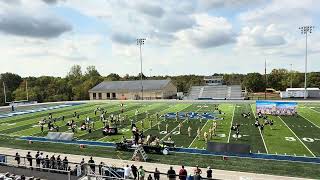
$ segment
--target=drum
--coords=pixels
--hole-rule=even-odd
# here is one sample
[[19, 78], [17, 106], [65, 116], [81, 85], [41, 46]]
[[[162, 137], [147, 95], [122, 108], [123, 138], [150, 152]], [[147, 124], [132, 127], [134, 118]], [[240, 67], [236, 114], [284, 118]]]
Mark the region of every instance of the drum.
[[166, 148], [163, 149], [163, 154], [166, 155], [170, 154], [169, 153], [169, 150]]

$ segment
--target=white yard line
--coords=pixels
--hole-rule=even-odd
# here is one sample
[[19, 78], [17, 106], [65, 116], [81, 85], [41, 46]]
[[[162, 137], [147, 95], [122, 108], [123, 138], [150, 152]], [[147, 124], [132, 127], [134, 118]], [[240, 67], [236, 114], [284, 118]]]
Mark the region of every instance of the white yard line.
[[[188, 148], [190, 148], [194, 142], [197, 138], [199, 136], [196, 136], [191, 143]], [[207, 120], [203, 127], [202, 126], [201, 131], [203, 130], [206, 125], [210, 120]]]
[[[171, 133], [167, 133], [160, 141], [164, 140], [167, 136], [168, 136], [179, 127], [179, 123], [172, 131], [169, 132]], [[196, 111], [194, 112], [198, 112], [202, 107], [202, 106]], [[182, 120], [182, 124], [187, 120], [186, 118], [183, 122]]]
[[[107, 139], [111, 136], [105, 136], [101, 138], [96, 141], [104, 141], [102, 140]], [[130, 129], [131, 125], [127, 125], [129, 126], [123, 127], [120, 129]], [[137, 124], [137, 122], [141, 122], [143, 120], [144, 122], [147, 118], [147, 117], [141, 120], [136, 122]], [[130, 116], [127, 117], [130, 118], [137, 116], [134, 114]], [[128, 114], [132, 111], [134, 111], [137, 109], [134, 109], [129, 111], [125, 113], [129, 113]], [[138, 110], [141, 110], [142, 109], [147, 107], [142, 107]], [[156, 114], [156, 112], [150, 115], [151, 116], [153, 115]], [[148, 105], [148, 107], [153, 107], [150, 105]], [[172, 108], [170, 107], [166, 109]], [[139, 113], [139, 115], [141, 114], [143, 113]], [[154, 124], [153, 128], [155, 126]], [[127, 120], [129, 120], [128, 118]], [[148, 109], [147, 110], [148, 112]]]
[[236, 105], [234, 105], [233, 115], [232, 116], [232, 120], [230, 125], [228, 138], [227, 143], [231, 142], [230, 141], [231, 131], [232, 123], [233, 125], [234, 116]]
[[319, 126], [314, 123], [304, 116], [300, 114], [299, 115], [311, 123], [315, 126], [319, 128], [320, 128]]
[[[261, 136], [265, 149], [267, 154], [269, 154], [268, 151], [265, 141], [260, 128], [258, 128], [259, 130], [259, 132]], [[255, 113], [251, 104], [250, 105], [251, 109], [254, 116], [256, 119], [256, 117]]]
[[283, 125], [287, 125], [286, 126], [293, 134], [300, 142], [311, 154], [312, 155], [315, 157], [316, 157], [312, 152], [301, 140], [292, 130], [282, 119], [280, 116], [278, 116], [280, 120], [285, 124]]
[[315, 110], [312, 108], [309, 107], [307, 108], [317, 113], [320, 113], [319, 111]]

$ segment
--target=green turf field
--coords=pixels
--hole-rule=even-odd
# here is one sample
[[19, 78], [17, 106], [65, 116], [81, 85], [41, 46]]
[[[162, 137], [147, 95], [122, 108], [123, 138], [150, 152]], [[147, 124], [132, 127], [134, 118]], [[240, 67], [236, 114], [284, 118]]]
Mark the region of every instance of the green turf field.
[[[10, 136], [14, 137], [29, 136], [38, 136], [42, 137], [46, 136], [49, 130], [45, 126], [43, 134], [40, 130], [38, 123], [41, 119], [48, 116], [49, 112], [53, 112], [53, 117], [58, 117], [65, 116], [65, 120], [56, 122], [60, 132], [72, 132], [64, 125], [73, 118], [79, 127], [86, 117], [89, 117], [95, 121], [95, 126], [93, 132], [83, 131], [78, 130], [75, 134], [76, 139], [109, 142], [116, 142], [120, 141], [122, 137], [131, 138], [132, 134], [130, 129], [131, 119], [134, 119], [138, 128], [143, 130], [146, 137], [149, 133], [154, 136], [158, 136], [161, 140], [167, 140], [170, 135], [177, 147], [185, 147], [203, 149], [206, 145], [203, 134], [211, 128], [214, 121], [217, 122], [216, 136], [209, 138], [209, 141], [228, 143], [234, 143], [249, 144], [253, 153], [261, 153], [317, 157], [320, 157], [320, 104], [312, 103], [313, 104], [300, 103], [298, 107], [298, 117], [292, 117], [269, 116], [274, 122], [273, 126], [266, 126], [262, 132], [254, 126], [255, 119], [254, 115], [255, 109], [255, 104], [244, 103], [234, 104], [220, 103], [222, 104], [204, 103], [183, 103], [164, 102], [160, 101], [151, 103], [125, 102], [123, 116], [127, 117], [123, 124], [118, 125], [119, 131], [119, 135], [107, 136], [102, 135], [103, 124], [99, 119], [100, 113], [94, 114], [94, 111], [98, 106], [107, 110], [107, 117], [112, 114], [116, 115], [121, 113], [120, 103], [116, 102], [90, 103], [58, 109], [0, 119], [0, 136]], [[214, 113], [219, 118], [223, 118], [223, 120], [204, 119], [192, 119], [188, 121], [184, 119], [176, 121], [175, 119], [165, 119], [161, 116], [157, 121], [156, 114], [163, 115], [167, 113], [184, 112], [194, 112], [198, 113], [213, 112], [217, 106], [223, 113], [221, 114]], [[235, 138], [235, 132], [230, 130], [232, 124], [240, 124], [240, 138]], [[245, 112], [251, 112], [253, 115], [249, 118], [245, 118], [240, 114]], [[81, 115], [79, 119], [72, 117], [75, 111]], [[192, 130], [189, 138], [187, 129], [190, 125]], [[197, 131], [198, 127], [201, 131], [201, 136], [197, 138]], [[180, 133], [178, 126], [180, 122], [182, 126]], [[168, 132], [166, 132], [166, 126], [168, 123]], [[139, 114], [135, 115], [137, 109]], [[150, 115], [147, 117], [146, 112]]]

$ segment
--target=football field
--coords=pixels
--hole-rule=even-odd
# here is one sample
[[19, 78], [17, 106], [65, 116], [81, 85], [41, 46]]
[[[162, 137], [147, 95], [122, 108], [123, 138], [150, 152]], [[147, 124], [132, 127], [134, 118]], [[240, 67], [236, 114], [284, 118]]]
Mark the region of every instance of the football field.
[[[99, 102], [94, 102], [67, 107], [4, 118], [0, 118], [0, 132], [1, 136], [11, 136], [15, 137], [30, 136], [45, 137], [48, 132], [48, 128], [44, 126], [44, 132], [41, 132], [38, 122], [52, 113], [53, 118], [65, 117], [64, 121], [58, 121], [53, 124], [59, 127], [59, 132], [72, 132], [65, 124], [71, 120], [75, 120], [79, 128], [87, 116], [95, 122], [94, 128], [92, 132], [78, 130], [74, 135], [78, 140], [84, 140], [108, 142], [120, 142], [123, 135], [128, 139], [132, 137], [131, 126], [131, 120], [134, 120], [138, 128], [143, 131], [145, 136], [149, 135], [158, 136], [160, 140], [167, 140], [170, 136], [177, 147], [205, 149], [206, 145], [203, 134], [212, 128], [214, 120], [217, 124], [216, 135], [209, 139], [209, 141], [228, 143], [250, 144], [252, 153], [262, 153], [316, 157], [320, 157], [320, 104], [312, 103], [298, 103], [298, 116], [267, 116], [274, 121], [274, 126], [266, 125], [263, 131], [254, 126], [255, 120], [255, 104], [243, 103], [222, 103], [218, 104], [208, 103], [189, 103], [183, 102], [179, 103], [171, 102], [124, 102], [123, 110], [125, 112], [121, 113], [120, 102]], [[118, 125], [119, 132], [117, 135], [105, 136], [102, 133], [104, 125], [100, 118], [100, 111], [95, 115], [94, 110], [98, 107], [107, 110], [106, 116], [121, 114], [122, 117], [126, 117], [124, 122]], [[203, 115], [203, 114], [213, 115], [205, 118], [177, 118], [164, 117], [164, 115], [172, 114], [177, 112]], [[235, 132], [231, 130], [231, 126], [235, 124], [240, 124], [240, 136], [236, 138]], [[242, 117], [242, 113], [247, 113], [252, 112], [249, 118]], [[80, 119], [73, 117], [74, 112], [80, 113]], [[191, 127], [191, 136], [188, 135], [188, 127]], [[200, 138], [197, 135], [198, 128], [201, 132]], [[222, 112], [217, 113], [216, 107]], [[156, 114], [162, 115], [157, 119]], [[135, 114], [138, 109], [138, 115]]]

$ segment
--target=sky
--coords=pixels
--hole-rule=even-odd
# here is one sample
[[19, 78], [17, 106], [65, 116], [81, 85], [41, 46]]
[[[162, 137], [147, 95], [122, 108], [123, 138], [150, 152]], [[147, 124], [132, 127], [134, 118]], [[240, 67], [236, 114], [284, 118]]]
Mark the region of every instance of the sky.
[[145, 43], [142, 47], [143, 73], [148, 76], [152, 75], [178, 75], [187, 74], [210, 75], [217, 73], [235, 73], [264, 72], [264, 61], [267, 60], [268, 73], [272, 68], [286, 68], [290, 71], [292, 63], [293, 70], [304, 71], [305, 47], [305, 37], [298, 28], [307, 25], [315, 26], [314, 30], [308, 36], [308, 71], [320, 71], [320, 21], [319, 0], [160, 0], [35, 0], [0, 0], [0, 73], [9, 72], [16, 73], [24, 77], [29, 76], [66, 76], [71, 66], [77, 64], [84, 70], [87, 66], [94, 65], [103, 76], [111, 73], [136, 75], [140, 72], [140, 63], [139, 48], [136, 43], [136, 38], [146, 38]]

